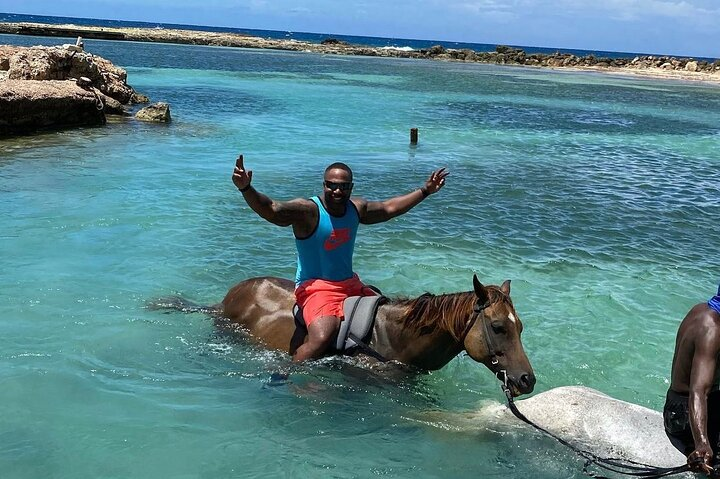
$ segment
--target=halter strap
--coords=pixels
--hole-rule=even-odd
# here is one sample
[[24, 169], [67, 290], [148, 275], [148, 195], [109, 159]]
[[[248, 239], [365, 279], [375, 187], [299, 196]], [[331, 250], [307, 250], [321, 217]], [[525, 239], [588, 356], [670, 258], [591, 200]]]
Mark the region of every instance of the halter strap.
[[496, 348], [491, 336], [488, 324], [489, 323], [483, 311], [492, 304], [489, 299], [485, 303], [481, 304], [476, 302], [473, 308], [474, 315], [473, 316], [466, 326], [461, 337], [461, 342], [463, 345], [467, 336], [477, 320], [481, 317], [484, 331], [484, 337], [488, 353], [491, 359], [491, 364], [494, 368], [499, 363], [496, 352]]
[[[498, 357], [496, 352], [497, 350], [490, 331], [489, 319], [482, 321], [486, 346], [488, 350], [488, 353], [491, 359], [491, 364], [493, 367], [497, 366], [499, 362]], [[485, 304], [477, 308], [482, 315], [485, 320], [486, 317], [483, 310], [491, 304], [487, 302]]]

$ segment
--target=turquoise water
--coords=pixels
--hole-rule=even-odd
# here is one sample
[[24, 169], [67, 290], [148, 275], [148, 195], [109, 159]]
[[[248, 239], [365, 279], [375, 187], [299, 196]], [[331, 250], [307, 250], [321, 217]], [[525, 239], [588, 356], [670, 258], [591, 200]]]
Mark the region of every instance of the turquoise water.
[[[291, 231], [270, 225], [252, 214], [229, 180], [236, 155], [243, 152], [258, 189], [280, 200], [319, 192], [323, 167], [338, 159], [354, 168], [357, 194], [376, 200], [419, 187], [433, 168], [446, 165], [452, 172], [445, 189], [405, 216], [360, 230], [355, 266], [360, 276], [393, 296], [470, 290], [472, 274], [493, 285], [512, 278], [512, 297], [525, 326], [523, 341], [538, 378], [536, 392], [577, 383], [659, 411], [663, 403], [677, 324], [689, 307], [712, 296], [718, 284], [717, 239], [720, 235], [720, 89], [716, 86], [480, 65], [88, 40], [85, 47], [128, 69], [129, 83], [155, 101], [169, 101], [174, 122], [160, 126], [120, 120], [105, 127], [43, 134], [0, 142], [0, 470], [10, 478], [411, 477], [581, 477], [581, 462], [547, 438], [474, 426], [450, 431], [429, 412], [462, 413], [503, 399], [494, 377], [468, 357], [459, 357], [438, 373], [409, 377], [387, 377], [338, 359], [295, 368], [289, 387], [262, 388], [271, 372], [289, 363], [285, 356], [217, 334], [202, 314], [164, 314], [144, 308], [147, 301], [175, 292], [200, 303], [215, 303], [238, 281], [254, 275], [293, 276], [295, 256]], [[62, 43], [66, 40], [0, 36], [0, 43]], [[410, 127], [420, 128], [420, 145], [408, 147]]]

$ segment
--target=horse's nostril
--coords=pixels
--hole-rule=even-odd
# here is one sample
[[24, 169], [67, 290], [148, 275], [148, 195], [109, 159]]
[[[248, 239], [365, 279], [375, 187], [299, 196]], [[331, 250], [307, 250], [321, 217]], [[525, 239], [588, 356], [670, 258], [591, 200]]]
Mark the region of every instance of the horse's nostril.
[[535, 383], [535, 377], [527, 373], [522, 375], [519, 379], [520, 384], [523, 389], [532, 389]]

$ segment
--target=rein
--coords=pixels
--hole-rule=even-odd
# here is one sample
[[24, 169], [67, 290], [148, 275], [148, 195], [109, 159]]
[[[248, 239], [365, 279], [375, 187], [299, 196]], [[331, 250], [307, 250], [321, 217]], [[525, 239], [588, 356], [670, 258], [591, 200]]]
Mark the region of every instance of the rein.
[[675, 467], [664, 468], [652, 466], [638, 462], [617, 458], [606, 458], [598, 456], [588, 451], [579, 448], [531, 421], [519, 411], [515, 403], [510, 390], [507, 386], [507, 377], [505, 376], [501, 387], [507, 399], [509, 408], [516, 417], [529, 425], [551, 437], [570, 449], [586, 461], [583, 467], [583, 473], [591, 477], [599, 479], [611, 479], [604, 476], [589, 471], [589, 467], [592, 465], [608, 471], [624, 475], [638, 477], [644, 479], [650, 479], [659, 478], [682, 473], [690, 470], [687, 464]]
[[605, 458], [579, 448], [531, 421], [518, 410], [508, 384], [507, 372], [503, 369], [497, 370], [499, 362], [489, 326], [489, 321], [485, 320], [484, 310], [491, 304], [489, 300], [482, 304], [476, 303], [473, 309], [475, 314], [464, 330], [461, 340], [463, 342], [477, 320], [481, 318], [484, 331], [485, 342], [492, 367], [491, 370], [501, 382], [501, 388], [507, 399], [509, 409], [517, 418], [536, 429], [553, 438], [570, 449], [585, 460], [582, 473], [597, 479], [611, 479], [607, 477], [591, 472], [588, 467], [594, 466], [614, 473], [646, 479], [654, 479], [682, 473], [690, 470], [689, 465], [685, 464], [675, 467], [664, 468], [619, 458]]

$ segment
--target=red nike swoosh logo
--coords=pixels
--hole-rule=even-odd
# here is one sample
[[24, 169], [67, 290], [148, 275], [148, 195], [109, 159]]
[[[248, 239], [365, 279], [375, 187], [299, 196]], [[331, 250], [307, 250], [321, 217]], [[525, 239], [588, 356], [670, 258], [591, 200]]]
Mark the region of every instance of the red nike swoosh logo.
[[324, 248], [327, 252], [335, 249], [341, 246], [346, 243], [350, 240], [350, 228], [343, 228], [341, 229], [333, 230], [331, 234], [324, 243]]

